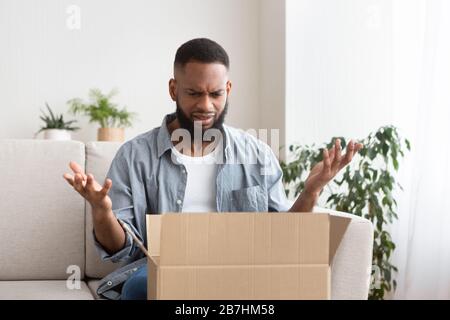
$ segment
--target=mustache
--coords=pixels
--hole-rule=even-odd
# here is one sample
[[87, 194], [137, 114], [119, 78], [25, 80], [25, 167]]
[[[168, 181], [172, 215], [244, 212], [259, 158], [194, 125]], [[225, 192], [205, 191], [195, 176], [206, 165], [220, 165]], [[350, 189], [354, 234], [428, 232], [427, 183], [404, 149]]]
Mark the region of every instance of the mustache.
[[193, 116], [199, 117], [208, 118], [214, 115], [214, 123], [212, 127], [216, 129], [222, 130], [224, 121], [227, 114], [229, 103], [227, 98], [224, 108], [220, 114], [216, 112], [206, 112], [198, 110], [195, 110], [189, 114], [185, 114], [182, 110], [177, 100], [176, 103], [176, 115], [181, 127], [189, 131], [193, 136], [194, 128], [194, 124], [197, 120]]

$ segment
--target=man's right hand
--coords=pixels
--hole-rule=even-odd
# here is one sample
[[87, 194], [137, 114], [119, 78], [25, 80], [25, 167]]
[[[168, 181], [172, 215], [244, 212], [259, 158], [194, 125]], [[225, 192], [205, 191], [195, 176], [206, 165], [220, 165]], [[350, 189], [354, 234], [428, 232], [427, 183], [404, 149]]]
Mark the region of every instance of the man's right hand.
[[[65, 173], [63, 176], [66, 181], [83, 197], [90, 203], [93, 209], [93, 213], [98, 212], [96, 213], [102, 212], [106, 213], [112, 210], [112, 202], [108, 194], [109, 191], [112, 185], [112, 181], [110, 179], [106, 179], [103, 186], [98, 183], [94, 178], [93, 174], [88, 174], [86, 175], [80, 165], [75, 162], [71, 161], [68, 166], [73, 170], [73, 175], [69, 173]], [[99, 217], [93, 217], [96, 218], [101, 218]]]
[[106, 251], [111, 255], [117, 252], [123, 248], [126, 242], [125, 231], [119, 223], [112, 210], [112, 203], [111, 199], [108, 195], [109, 190], [111, 189], [112, 183], [111, 179], [106, 179], [103, 186], [96, 182], [92, 174], [86, 175], [81, 167], [75, 162], [71, 161], [68, 166], [73, 170], [73, 175], [68, 173], [63, 175], [64, 179], [83, 197], [89, 202], [92, 208], [92, 215], [95, 235], [97, 239]]

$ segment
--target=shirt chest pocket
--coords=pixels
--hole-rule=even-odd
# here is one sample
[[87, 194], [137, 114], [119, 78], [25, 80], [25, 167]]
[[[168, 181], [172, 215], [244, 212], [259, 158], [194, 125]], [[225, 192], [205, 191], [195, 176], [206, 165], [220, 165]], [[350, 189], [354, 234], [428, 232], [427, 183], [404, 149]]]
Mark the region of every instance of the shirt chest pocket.
[[267, 195], [261, 186], [258, 185], [245, 188], [234, 190], [231, 191], [231, 211], [242, 212], [247, 212], [260, 211], [264, 212], [268, 210], [267, 207]]

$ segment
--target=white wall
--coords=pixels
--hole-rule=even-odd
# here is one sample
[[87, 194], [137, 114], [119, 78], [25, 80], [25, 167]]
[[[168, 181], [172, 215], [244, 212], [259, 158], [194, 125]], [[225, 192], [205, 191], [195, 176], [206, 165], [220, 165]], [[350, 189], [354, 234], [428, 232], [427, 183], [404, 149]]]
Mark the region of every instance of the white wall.
[[[44, 0], [38, 2], [22, 0], [0, 0], [0, 138], [31, 138], [40, 126], [39, 113], [46, 100], [58, 112], [67, 112], [66, 100], [75, 97], [86, 97], [89, 88], [98, 87], [105, 91], [117, 86], [120, 91], [116, 101], [139, 114], [139, 120], [127, 133], [127, 139], [160, 125], [163, 115], [175, 109], [167, 91], [167, 83], [172, 74], [172, 64], [176, 48], [186, 40], [199, 36], [211, 37], [223, 45], [230, 55], [233, 86], [227, 123], [244, 129], [251, 128], [280, 129], [280, 144], [323, 142], [335, 135], [362, 137], [379, 126], [391, 122], [392, 86], [392, 52], [390, 26], [391, 5], [389, 0], [234, 0], [225, 2], [217, 0], [122, 1]], [[87, 119], [79, 116], [83, 129], [73, 136], [83, 141], [95, 140], [97, 125], [87, 123]], [[66, 24], [70, 16], [66, 11], [70, 5], [77, 5], [81, 11], [81, 29], [71, 31]]]
[[391, 0], [286, 0], [286, 142], [304, 144], [328, 142], [334, 136], [343, 136], [363, 139], [370, 132], [385, 124], [390, 124], [392, 120], [392, 65]]
[[[261, 0], [260, 15], [260, 101], [261, 114], [260, 121], [261, 128], [269, 130], [267, 142], [271, 145], [274, 152], [278, 152], [281, 159], [285, 158], [285, 148], [280, 149], [285, 143], [285, 131], [286, 133], [285, 112], [285, 81], [286, 73], [285, 66], [286, 62], [285, 41], [285, 19], [286, 13], [285, 0]], [[278, 147], [270, 138], [270, 131], [274, 129], [279, 131], [279, 143]]]
[[[260, 123], [259, 101], [259, 0], [253, 0], [199, 0], [131, 1], [43, 0], [37, 1], [15, 0], [0, 0], [0, 138], [31, 138], [41, 124], [38, 115], [46, 100], [58, 113], [67, 112], [66, 100], [75, 97], [86, 98], [89, 88], [98, 87], [105, 91], [117, 86], [120, 91], [116, 101], [139, 114], [139, 121], [126, 134], [127, 140], [160, 124], [165, 114], [174, 111], [175, 107], [168, 94], [167, 83], [172, 74], [172, 65], [176, 49], [184, 42], [195, 37], [209, 37], [217, 41], [228, 51], [231, 61], [231, 77], [234, 86], [230, 102], [230, 110], [227, 120], [229, 124], [243, 128], [258, 128]], [[70, 15], [66, 12], [69, 5], [77, 5], [81, 10], [81, 29], [72, 31], [65, 25]], [[75, 134], [74, 138], [83, 141], [95, 140], [97, 125], [87, 123], [87, 119], [81, 118], [82, 130]]]

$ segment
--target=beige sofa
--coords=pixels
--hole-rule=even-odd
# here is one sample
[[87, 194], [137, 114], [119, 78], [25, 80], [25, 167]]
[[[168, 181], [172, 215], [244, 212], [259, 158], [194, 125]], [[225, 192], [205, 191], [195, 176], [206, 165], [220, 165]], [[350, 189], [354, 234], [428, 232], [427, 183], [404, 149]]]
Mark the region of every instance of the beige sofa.
[[[119, 143], [101, 142], [83, 143], [75, 141], [17, 140], [0, 140], [0, 299], [98, 299], [95, 293], [98, 280], [121, 265], [101, 262], [93, 244], [90, 206], [70, 187], [62, 177], [65, 172], [69, 172], [68, 163], [73, 160], [85, 167], [87, 172], [93, 173], [98, 181], [103, 181], [112, 159], [120, 145]], [[332, 299], [366, 299], [369, 288], [373, 234], [372, 224], [368, 221], [352, 215], [352, 221], [341, 243], [332, 266]], [[81, 282], [72, 282], [79, 275]], [[335, 212], [334, 214], [349, 215]]]

